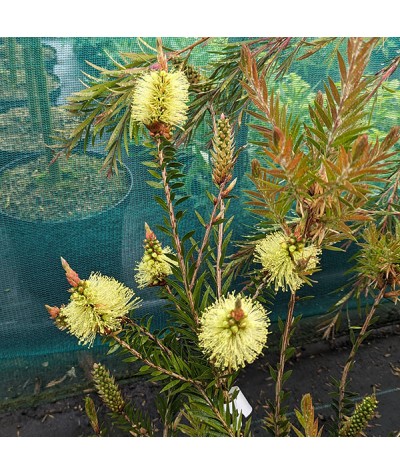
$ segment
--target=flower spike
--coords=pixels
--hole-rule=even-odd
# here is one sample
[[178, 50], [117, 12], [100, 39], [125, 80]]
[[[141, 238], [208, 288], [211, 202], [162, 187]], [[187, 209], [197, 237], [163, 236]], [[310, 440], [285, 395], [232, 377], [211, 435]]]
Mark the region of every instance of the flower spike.
[[220, 368], [228, 368], [228, 370], [236, 370], [255, 360], [265, 347], [270, 323], [267, 312], [260, 303], [248, 297], [237, 296], [233, 293], [218, 300], [204, 311], [201, 317], [201, 329], [199, 335], [199, 343], [214, 365]]
[[131, 110], [131, 116], [134, 121], [143, 123], [150, 131], [154, 135], [163, 135], [168, 138], [170, 126], [181, 126], [186, 120], [188, 107], [187, 103], [189, 99], [188, 93], [189, 83], [182, 71], [169, 72], [154, 69], [139, 78], [133, 96]]
[[172, 269], [171, 264], [175, 263], [166, 255], [172, 253], [172, 250], [168, 247], [162, 248], [161, 244], [158, 240], [154, 232], [150, 229], [149, 225], [145, 222], [145, 237], [144, 244], [145, 252], [142, 259], [135, 268], [136, 272], [135, 279], [139, 288], [144, 288], [150, 286], [157, 286], [165, 284], [165, 277], [172, 274]]
[[70, 333], [78, 338], [80, 344], [87, 344], [92, 347], [97, 334], [105, 335], [115, 331], [121, 330], [123, 321], [130, 311], [138, 307], [140, 299], [136, 297], [133, 291], [112, 277], [103, 276], [99, 273], [92, 273], [87, 280], [80, 280], [77, 273], [71, 269], [66, 260], [62, 258], [62, 263], [67, 275], [67, 279], [73, 285], [69, 303], [65, 306], [57, 307], [45, 306], [57, 327]]
[[287, 236], [282, 232], [276, 232], [268, 235], [257, 243], [255, 250], [255, 261], [261, 263], [263, 270], [269, 274], [268, 283], [273, 285], [276, 292], [281, 288], [284, 292], [289, 288], [292, 292], [298, 290], [302, 285], [308, 281], [307, 276], [318, 270], [319, 256], [322, 251], [313, 244], [306, 246], [302, 240], [292, 236]]

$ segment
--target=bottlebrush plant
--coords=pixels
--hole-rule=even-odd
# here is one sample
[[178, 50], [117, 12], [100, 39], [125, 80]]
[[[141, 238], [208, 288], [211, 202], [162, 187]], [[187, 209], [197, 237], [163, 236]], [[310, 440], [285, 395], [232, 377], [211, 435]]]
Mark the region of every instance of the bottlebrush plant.
[[[161, 386], [157, 407], [165, 436], [251, 436], [251, 418], [240, 401], [243, 396], [235, 384], [241, 369], [267, 352], [270, 331], [271, 296], [280, 290], [290, 295], [286, 319], [278, 323], [281, 334], [279, 362], [269, 369], [275, 384], [274, 397], [266, 403], [265, 432], [275, 436], [321, 436], [310, 393], [305, 395], [296, 414], [303, 431], [288, 416], [286, 383], [291, 373], [285, 366], [296, 351], [290, 343], [300, 319], [296, 314], [297, 291], [305, 285], [312, 286], [320, 271], [322, 252], [339, 250], [350, 241], [359, 245], [347, 299], [338, 302], [338, 311], [326, 328], [326, 336], [337, 326], [340, 310], [350, 297], [368, 294], [374, 301], [357, 336], [351, 328], [352, 349], [343, 372], [336, 382], [334, 436], [360, 435], [373, 416], [377, 403], [374, 394], [355, 407], [347, 388], [348, 374], [354, 363], [355, 354], [375, 317], [375, 310], [383, 298], [398, 300], [400, 276], [400, 239], [397, 218], [398, 165], [393, 148], [399, 139], [400, 127], [392, 127], [382, 139], [371, 142], [365, 131], [371, 128], [367, 106], [400, 61], [398, 57], [373, 76], [365, 74], [372, 51], [381, 46], [380, 38], [348, 38], [346, 59], [338, 51], [339, 85], [329, 77], [309, 107], [309, 120], [302, 124], [274, 92], [273, 79], [286, 74], [294, 61], [302, 60], [329, 45], [343, 45], [345, 39], [256, 38], [225, 44], [205, 71], [198, 71], [190, 62], [191, 52], [206, 45], [209, 38], [202, 38], [178, 51], [164, 48], [161, 39], [144, 54], [122, 53], [124, 64], [116, 62], [113, 70], [98, 69], [101, 76], [70, 98], [67, 108], [81, 120], [61, 149], [68, 155], [83, 137], [85, 146], [108, 131], [104, 167], [109, 174], [117, 171], [123, 146], [128, 154], [131, 139], [146, 145], [150, 158], [144, 163], [153, 179], [147, 184], [164, 192], [156, 200], [165, 216], [163, 227], [143, 223], [144, 251], [142, 261], [132, 264], [138, 289], [155, 286], [168, 319], [164, 328], [152, 330], [151, 319], [137, 319], [135, 309], [142, 304], [135, 292], [112, 278], [95, 273], [79, 278], [79, 263], [62, 261], [70, 287], [69, 304], [47, 308], [56, 325], [77, 337], [82, 344], [92, 344], [97, 334], [128, 362], [141, 362], [140, 373]], [[182, 221], [189, 212], [183, 205], [190, 197], [179, 193], [184, 185], [185, 174], [180, 152], [199, 139], [197, 131], [209, 122], [210, 138], [202, 137], [210, 155], [209, 215], [202, 216], [195, 210], [203, 235], [198, 239], [194, 228], [182, 235]], [[236, 221], [229, 211], [238, 178], [236, 170], [245, 148], [237, 146], [236, 135], [246, 115], [258, 138], [250, 149], [257, 151], [248, 170], [247, 212], [258, 217], [258, 223], [231, 254], [229, 246]], [[99, 395], [112, 414], [114, 422], [133, 436], [152, 436], [155, 432], [149, 417], [124, 399], [113, 377], [103, 365], [94, 364], [93, 379]], [[96, 435], [103, 435], [92, 400], [86, 398], [86, 409]]]

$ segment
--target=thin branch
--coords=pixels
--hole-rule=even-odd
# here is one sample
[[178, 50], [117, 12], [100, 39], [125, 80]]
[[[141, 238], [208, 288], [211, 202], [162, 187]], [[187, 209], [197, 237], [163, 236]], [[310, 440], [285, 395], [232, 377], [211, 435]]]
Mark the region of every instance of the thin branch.
[[191, 51], [190, 52], [197, 46], [209, 40], [212, 37], [203, 37], [198, 40], [190, 45], [180, 50], [172, 52], [171, 58], [173, 56], [179, 55], [187, 51]]
[[292, 292], [288, 308], [288, 312], [282, 337], [280, 353], [280, 357], [275, 389], [275, 416], [274, 414], [275, 435], [278, 436], [280, 435], [280, 431], [278, 423], [280, 419], [281, 402], [284, 371], [286, 359], [286, 351], [289, 346], [290, 340], [290, 334], [292, 329], [294, 318], [294, 310], [296, 299], [296, 292]]
[[169, 356], [172, 355], [172, 351], [163, 344], [159, 338], [158, 338], [150, 332], [144, 327], [142, 326], [130, 319], [125, 320], [132, 326], [135, 327], [138, 331], [146, 336], [158, 346], [161, 350], [169, 355]]
[[171, 196], [171, 192], [168, 181], [167, 172], [164, 162], [164, 156], [161, 147], [161, 142], [160, 138], [156, 138], [158, 157], [166, 200], [168, 208], [168, 210], [173, 237], [177, 254], [177, 258], [181, 272], [186, 294], [189, 300], [189, 305], [196, 325], [198, 325], [199, 321], [197, 313], [195, 309], [191, 287], [189, 287], [182, 246], [177, 228], [177, 222]]
[[392, 60], [391, 64], [387, 66], [381, 70], [377, 73], [376, 72], [376, 77], [378, 78], [377, 82], [375, 86], [371, 91], [368, 96], [367, 100], [369, 100], [375, 93], [383, 83], [384, 82], [394, 73], [399, 66], [400, 64], [400, 55], [398, 56], [397, 56]]
[[[217, 255], [216, 260], [216, 273], [217, 295], [220, 299], [222, 295], [222, 265], [221, 261], [222, 255], [222, 250], [224, 230], [224, 226], [223, 222], [219, 224], [218, 229]], [[225, 205], [223, 200], [221, 200], [220, 207], [220, 219], [224, 219], [225, 215]]]
[[208, 243], [211, 230], [219, 206], [222, 201], [223, 191], [223, 187], [221, 186], [218, 196], [214, 203], [213, 209], [211, 214], [210, 219], [206, 227], [205, 233], [203, 239], [198, 255], [196, 263], [191, 281], [189, 288], [191, 290], [193, 289], [200, 266], [202, 262], [202, 258], [204, 250]]
[[270, 275], [268, 272], [263, 278], [261, 282], [256, 289], [256, 291], [253, 297], [254, 301], [258, 297], [261, 291], [266, 285], [270, 277]]
[[178, 303], [175, 300], [176, 300], [175, 296], [172, 291], [169, 285], [167, 284], [166, 283], [163, 287], [169, 295], [173, 297], [175, 306], [178, 311], [182, 312], [182, 310]]
[[377, 307], [385, 294], [386, 286], [383, 286], [379, 293], [376, 297], [373, 304], [355, 341], [353, 345], [343, 370], [339, 386], [338, 410], [339, 414], [339, 422], [341, 422], [343, 417], [343, 402], [345, 394], [345, 389], [347, 384], [348, 376], [355, 359], [356, 353], [363, 340], [371, 322], [371, 320], [376, 311]]
[[172, 371], [166, 369], [154, 363], [142, 355], [140, 352], [133, 348], [126, 342], [117, 336], [116, 334], [112, 333], [110, 336], [122, 347], [126, 349], [130, 353], [134, 356], [139, 359], [148, 366], [156, 370], [173, 378], [181, 381], [190, 383], [194, 385], [198, 384], [194, 380], [185, 377]]

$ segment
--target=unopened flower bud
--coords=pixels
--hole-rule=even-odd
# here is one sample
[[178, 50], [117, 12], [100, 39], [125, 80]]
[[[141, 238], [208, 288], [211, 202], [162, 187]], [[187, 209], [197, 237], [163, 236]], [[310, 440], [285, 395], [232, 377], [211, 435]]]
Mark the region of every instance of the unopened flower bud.
[[233, 167], [236, 160], [233, 154], [234, 146], [234, 142], [233, 133], [230, 124], [229, 119], [222, 114], [216, 125], [216, 129], [213, 140], [212, 162], [213, 166], [213, 181], [218, 186], [231, 180]]
[[160, 63], [156, 62], [156, 63], [151, 64], [149, 68], [151, 70], [157, 71], [161, 69], [161, 67]]
[[260, 176], [261, 172], [261, 167], [260, 163], [257, 159], [253, 159], [251, 163], [252, 176], [255, 178], [257, 178]]
[[232, 318], [237, 322], [244, 318], [245, 316], [245, 314], [242, 308], [241, 298], [237, 298], [235, 302], [235, 308], [231, 313]]
[[373, 417], [375, 413], [377, 406], [377, 401], [375, 395], [364, 397], [361, 403], [357, 404], [353, 414], [345, 423], [340, 430], [339, 436], [344, 437], [355, 437], [360, 435], [367, 427], [369, 422]]
[[156, 238], [156, 237], [153, 231], [152, 231], [147, 223], [145, 223], [146, 241], [147, 239], [146, 243], [149, 240], [155, 240]]
[[70, 267], [68, 263], [65, 259], [61, 257], [61, 260], [62, 266], [66, 273], [66, 277], [69, 284], [73, 287], [77, 287], [81, 281], [81, 280], [76, 272]]
[[56, 306], [53, 306], [45, 305], [45, 307], [49, 314], [52, 319], [56, 319], [60, 312], [60, 308]]
[[224, 191], [223, 193], [223, 197], [224, 197], [228, 196], [231, 191], [232, 191], [235, 186], [237, 182], [237, 178], [235, 178]]
[[91, 425], [95, 433], [98, 435], [101, 433], [96, 410], [93, 400], [88, 396], [85, 399], [85, 410], [86, 414], [88, 417]]
[[100, 397], [109, 409], [114, 412], [121, 412], [125, 404], [120, 389], [116, 383], [114, 378], [110, 373], [103, 365], [94, 363], [93, 368], [93, 380]]

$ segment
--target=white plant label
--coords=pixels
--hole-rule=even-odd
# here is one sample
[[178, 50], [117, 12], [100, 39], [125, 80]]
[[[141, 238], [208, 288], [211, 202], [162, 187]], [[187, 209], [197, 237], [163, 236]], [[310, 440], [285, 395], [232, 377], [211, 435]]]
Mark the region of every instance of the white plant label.
[[248, 417], [251, 413], [252, 412], [252, 408], [238, 386], [233, 386], [229, 392], [229, 394], [233, 394], [236, 390], [237, 392], [236, 398], [233, 401], [229, 403], [228, 408], [229, 406], [229, 410], [232, 414], [232, 404], [234, 404], [234, 406], [239, 413], [242, 412], [242, 413], [244, 417]]

